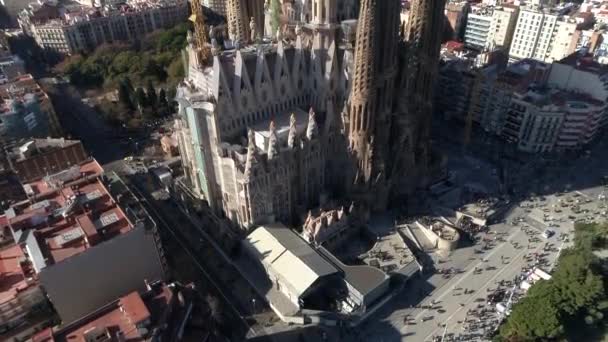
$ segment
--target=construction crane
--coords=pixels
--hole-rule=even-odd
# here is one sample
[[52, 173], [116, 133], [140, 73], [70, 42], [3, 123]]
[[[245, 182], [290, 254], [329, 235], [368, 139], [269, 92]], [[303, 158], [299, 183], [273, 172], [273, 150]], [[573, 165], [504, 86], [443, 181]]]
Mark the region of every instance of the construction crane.
[[199, 66], [202, 67], [210, 66], [212, 62], [212, 57], [211, 50], [206, 31], [207, 31], [204, 15], [202, 11], [202, 7], [199, 0], [191, 0], [191, 10], [192, 14], [189, 19], [194, 25], [194, 48], [196, 52], [197, 60]]

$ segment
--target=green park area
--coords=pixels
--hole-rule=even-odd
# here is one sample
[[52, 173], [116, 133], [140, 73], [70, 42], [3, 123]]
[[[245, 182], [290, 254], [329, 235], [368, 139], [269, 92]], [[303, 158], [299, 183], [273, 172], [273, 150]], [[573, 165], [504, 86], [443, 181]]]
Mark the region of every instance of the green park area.
[[55, 66], [55, 71], [67, 77], [72, 85], [80, 90], [98, 94], [115, 94], [115, 96], [100, 97], [95, 104], [97, 109], [110, 124], [138, 127], [144, 121], [165, 116], [175, 111], [171, 100], [175, 93], [175, 87], [184, 77], [182, 51], [186, 44], [187, 32], [191, 24], [186, 22], [170, 29], [156, 31], [132, 44], [114, 44], [101, 46], [91, 53], [71, 56]]
[[608, 263], [608, 223], [600, 224], [576, 224], [575, 229], [574, 246], [563, 250], [550, 280], [541, 280], [529, 289], [528, 294], [514, 306], [511, 314], [501, 327], [495, 341], [608, 341], [607, 335], [608, 295], [607, 287]]

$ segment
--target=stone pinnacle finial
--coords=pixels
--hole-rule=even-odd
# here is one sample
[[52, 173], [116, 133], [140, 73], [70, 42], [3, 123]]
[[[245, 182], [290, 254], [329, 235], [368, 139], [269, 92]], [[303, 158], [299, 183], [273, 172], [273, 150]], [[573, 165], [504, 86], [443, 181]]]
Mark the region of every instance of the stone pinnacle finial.
[[307, 130], [306, 135], [308, 140], [312, 140], [314, 138], [318, 135], [318, 129], [317, 124], [315, 118], [315, 113], [312, 107], [311, 106], [309, 113], [309, 117]]
[[268, 155], [268, 159], [270, 160], [275, 158], [278, 152], [278, 141], [276, 133], [276, 129], [274, 121], [271, 121], [270, 124], [269, 129], [270, 133], [268, 145], [268, 149], [267, 153]]
[[290, 125], [288, 139], [288, 147], [290, 148], [294, 148], [297, 134], [296, 120], [295, 113], [292, 113], [290, 117]]
[[251, 175], [251, 171], [253, 167], [257, 162], [256, 153], [256, 149], [254, 137], [254, 132], [251, 128], [248, 133], [248, 148], [245, 167], [245, 172], [244, 172], [246, 180], [249, 181]]

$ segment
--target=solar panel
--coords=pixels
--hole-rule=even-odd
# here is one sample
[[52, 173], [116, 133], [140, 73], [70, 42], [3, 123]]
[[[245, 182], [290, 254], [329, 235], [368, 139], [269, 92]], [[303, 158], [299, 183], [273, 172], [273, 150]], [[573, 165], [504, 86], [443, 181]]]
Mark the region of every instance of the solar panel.
[[77, 239], [81, 238], [84, 234], [81, 228], [77, 227], [63, 233], [59, 235], [54, 238], [57, 245], [63, 246]]
[[119, 217], [118, 216], [116, 213], [112, 212], [112, 213], [101, 216], [99, 220], [101, 224], [101, 228], [106, 227], [114, 223], [119, 221]]

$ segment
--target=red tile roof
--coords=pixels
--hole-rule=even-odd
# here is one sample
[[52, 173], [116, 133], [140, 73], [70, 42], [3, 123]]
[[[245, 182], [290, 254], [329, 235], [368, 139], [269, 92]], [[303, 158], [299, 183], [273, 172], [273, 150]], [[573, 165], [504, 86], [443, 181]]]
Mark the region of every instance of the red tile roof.
[[137, 328], [144, 322], [143, 326], [149, 328], [163, 323], [168, 309], [173, 305], [174, 301], [173, 291], [165, 284], [155, 284], [150, 291], [141, 295], [137, 292], [132, 292], [105, 306], [73, 323], [55, 332], [52, 340], [46, 339], [34, 340], [34, 342], [85, 342], [85, 334], [93, 331], [99, 333], [109, 333], [112, 337], [121, 331], [126, 341], [137, 342], [146, 340]]
[[52, 188], [43, 180], [38, 180], [32, 183], [40, 191], [32, 199], [15, 204], [11, 208], [15, 211], [15, 216], [8, 219], [12, 231], [34, 229], [38, 243], [43, 254], [47, 259], [47, 264], [57, 263], [76, 255], [101, 242], [129, 231], [134, 227], [123, 211], [116, 203], [98, 176], [102, 174], [103, 170], [95, 160], [84, 163], [80, 167], [80, 175], [75, 179], [71, 180], [59, 188]]
[[15, 298], [18, 292], [22, 290], [28, 286], [20, 264], [20, 261], [25, 257], [20, 247], [16, 245], [0, 250], [0, 305], [9, 301]]
[[129, 319], [132, 323], [136, 325], [149, 319], [150, 319], [150, 314], [140, 295], [136, 292], [132, 292], [126, 296], [125, 296], [120, 299], [120, 304], [125, 314]]

